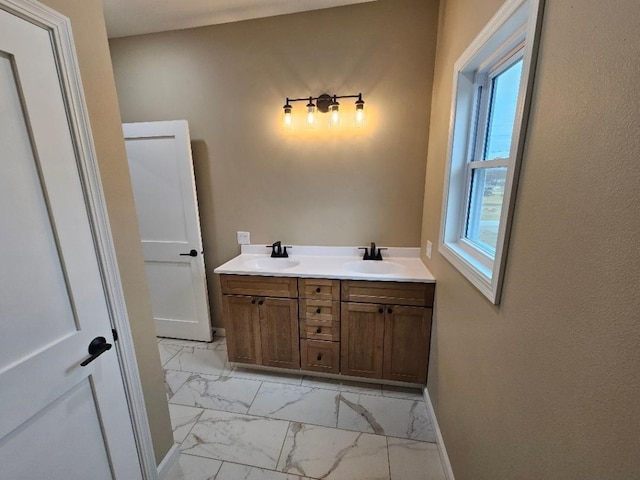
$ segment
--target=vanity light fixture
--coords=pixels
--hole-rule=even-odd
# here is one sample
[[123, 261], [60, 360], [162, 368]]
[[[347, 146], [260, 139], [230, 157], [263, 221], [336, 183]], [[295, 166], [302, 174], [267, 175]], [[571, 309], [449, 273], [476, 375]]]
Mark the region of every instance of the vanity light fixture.
[[364, 102], [361, 93], [353, 95], [330, 95], [325, 93], [317, 97], [286, 98], [286, 102], [283, 108], [284, 112], [283, 120], [285, 128], [291, 128], [293, 124], [291, 102], [307, 101], [307, 113], [306, 122], [308, 126], [312, 127], [317, 124], [316, 112], [326, 113], [330, 112], [329, 123], [330, 127], [336, 127], [340, 125], [341, 115], [339, 99], [350, 98], [356, 98], [355, 107], [355, 124], [358, 128], [364, 125]]

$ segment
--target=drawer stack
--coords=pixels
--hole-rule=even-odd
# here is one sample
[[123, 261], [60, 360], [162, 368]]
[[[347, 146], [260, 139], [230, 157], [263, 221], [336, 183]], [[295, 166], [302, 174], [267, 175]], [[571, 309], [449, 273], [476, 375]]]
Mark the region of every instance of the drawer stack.
[[340, 280], [301, 278], [298, 281], [301, 363], [301, 369], [331, 373], [339, 373], [340, 345]]

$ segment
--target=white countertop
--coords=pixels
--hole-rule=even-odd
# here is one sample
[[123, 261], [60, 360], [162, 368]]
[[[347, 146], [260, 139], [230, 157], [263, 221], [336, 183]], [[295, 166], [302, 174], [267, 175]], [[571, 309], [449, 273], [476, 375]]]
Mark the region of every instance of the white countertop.
[[[294, 267], [282, 268], [276, 264], [279, 259], [270, 259], [270, 249], [262, 245], [242, 245], [241, 254], [215, 269], [214, 274], [239, 274], [250, 275], [340, 279], [435, 283], [435, 278], [422, 262], [419, 248], [398, 248], [392, 247], [382, 251], [383, 261], [362, 260], [363, 251], [355, 247], [336, 247], [294, 246], [288, 250], [289, 256], [287, 260], [298, 262]], [[390, 273], [371, 273], [354, 271], [354, 269], [372, 270], [377, 269], [389, 269]]]

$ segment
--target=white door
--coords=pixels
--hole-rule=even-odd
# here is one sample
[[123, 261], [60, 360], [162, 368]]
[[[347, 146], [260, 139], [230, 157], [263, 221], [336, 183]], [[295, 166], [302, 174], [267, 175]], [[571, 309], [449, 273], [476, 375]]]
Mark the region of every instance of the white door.
[[193, 170], [188, 123], [182, 120], [176, 121], [133, 123], [123, 124], [123, 128], [142, 244], [157, 336], [194, 340], [211, 341], [212, 337], [198, 207]]
[[110, 315], [79, 170], [76, 145], [72, 137], [58, 73], [61, 63], [54, 51], [49, 30], [10, 13], [0, 0], [0, 394], [0, 479], [128, 479], [138, 479], [142, 476], [118, 358], [113, 347], [84, 367], [79, 364], [88, 357], [87, 349], [93, 339], [103, 337], [105, 342], [113, 344]]

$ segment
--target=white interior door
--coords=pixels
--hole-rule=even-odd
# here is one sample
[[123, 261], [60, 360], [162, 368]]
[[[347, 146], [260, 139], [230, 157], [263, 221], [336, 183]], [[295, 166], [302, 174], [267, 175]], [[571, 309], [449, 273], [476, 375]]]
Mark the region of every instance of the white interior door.
[[212, 337], [203, 253], [188, 126], [186, 120], [176, 121], [133, 123], [123, 124], [125, 140], [149, 287], [158, 336], [194, 340], [211, 341]]
[[0, 0], [0, 266], [0, 479], [138, 479], [142, 477], [118, 356], [114, 347], [84, 367], [79, 364], [88, 357], [87, 347], [98, 336], [113, 345], [111, 319], [79, 169], [77, 153], [68, 120], [69, 113], [58, 74], [60, 66], [52, 44], [53, 38], [48, 29], [10, 13]]

